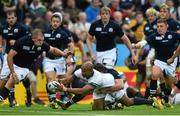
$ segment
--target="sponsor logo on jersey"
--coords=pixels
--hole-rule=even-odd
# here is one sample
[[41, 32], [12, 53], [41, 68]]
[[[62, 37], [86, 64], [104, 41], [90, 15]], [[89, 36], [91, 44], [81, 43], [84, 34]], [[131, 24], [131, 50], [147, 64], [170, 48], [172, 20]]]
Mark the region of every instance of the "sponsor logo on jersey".
[[156, 39], [157, 40], [161, 40], [164, 39], [160, 36], [156, 36], [155, 40]]
[[51, 37], [51, 34], [47, 33], [46, 34], [45, 32], [44, 37]]
[[102, 28], [100, 27], [96, 27], [95, 31], [102, 31]]
[[3, 32], [4, 33], [8, 33], [8, 29], [4, 29]]
[[149, 25], [148, 27], [145, 27], [145, 30], [149, 30], [150, 29]]
[[30, 50], [30, 46], [23, 46], [23, 50], [28, 50], [29, 51]]

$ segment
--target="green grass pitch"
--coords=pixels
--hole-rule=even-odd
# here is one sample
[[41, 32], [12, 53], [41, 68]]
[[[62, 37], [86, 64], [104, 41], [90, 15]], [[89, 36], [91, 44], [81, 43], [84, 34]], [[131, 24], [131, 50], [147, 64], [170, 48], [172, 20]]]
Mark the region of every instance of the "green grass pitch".
[[74, 104], [76, 105], [72, 105], [68, 110], [63, 111], [61, 108], [57, 109], [51, 109], [50, 107], [46, 107], [41, 105], [32, 105], [31, 107], [21, 106], [11, 108], [7, 105], [0, 105], [0, 115], [54, 115], [65, 116], [69, 115], [74, 116], [80, 116], [78, 115], [85, 116], [95, 116], [114, 115], [180, 115], [180, 105], [175, 105], [174, 108], [170, 109], [171, 108], [166, 108], [162, 110], [160, 110], [153, 108], [154, 107], [144, 105], [138, 106], [125, 107], [123, 110], [114, 110], [96, 111], [92, 111], [91, 109], [91, 105], [86, 105]]

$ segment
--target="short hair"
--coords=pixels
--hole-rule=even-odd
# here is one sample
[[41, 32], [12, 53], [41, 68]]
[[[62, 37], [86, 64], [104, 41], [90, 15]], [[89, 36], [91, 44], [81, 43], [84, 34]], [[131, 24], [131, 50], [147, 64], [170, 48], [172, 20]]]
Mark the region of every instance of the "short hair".
[[6, 13], [6, 17], [10, 15], [14, 14], [15, 17], [17, 17], [16, 12], [15, 10], [8, 10]]
[[160, 6], [160, 10], [163, 9], [168, 9], [166, 10], [170, 11], [170, 9], [168, 5], [164, 3], [161, 5]]
[[93, 71], [94, 66], [93, 65], [91, 61], [86, 61], [86, 62], [82, 64], [81, 69], [92, 71]]
[[145, 14], [147, 15], [145, 16], [152, 14], [154, 14], [156, 17], [158, 13], [156, 9], [152, 8], [148, 8], [150, 9], [147, 9]]
[[108, 12], [109, 12], [110, 15], [111, 13], [111, 9], [109, 7], [105, 6], [101, 8], [100, 11], [100, 15], [103, 11]]
[[157, 23], [165, 23], [163, 24], [168, 25], [166, 20], [164, 19], [159, 19], [158, 18]]
[[32, 37], [37, 36], [35, 35], [42, 34], [43, 36], [42, 30], [38, 28], [37, 28], [33, 30], [32, 33]]

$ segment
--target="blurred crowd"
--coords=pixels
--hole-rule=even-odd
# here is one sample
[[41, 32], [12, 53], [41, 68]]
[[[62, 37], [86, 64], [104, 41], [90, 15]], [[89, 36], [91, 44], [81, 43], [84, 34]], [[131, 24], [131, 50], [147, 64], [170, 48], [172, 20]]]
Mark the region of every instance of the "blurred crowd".
[[[101, 6], [108, 6], [112, 10], [111, 14], [111, 18], [120, 25], [121, 25], [123, 29], [130, 38], [131, 42], [143, 40], [144, 29], [143, 29], [146, 22], [146, 18], [145, 13], [148, 8], [152, 7], [159, 11], [159, 8], [162, 3], [166, 3], [170, 9], [171, 18], [175, 20], [179, 21], [180, 17], [180, 10], [179, 1], [175, 0], [1, 0], [0, 5], [0, 18], [2, 25], [5, 20], [5, 13], [9, 10], [16, 10], [17, 14], [18, 20], [28, 26], [32, 29], [37, 28], [44, 30], [46, 29], [49, 23], [51, 17], [54, 12], [61, 12], [63, 15], [63, 22], [68, 28], [68, 29], [77, 34], [80, 39], [85, 42], [90, 25], [94, 21], [100, 18], [99, 13]], [[122, 41], [117, 41], [120, 42]]]

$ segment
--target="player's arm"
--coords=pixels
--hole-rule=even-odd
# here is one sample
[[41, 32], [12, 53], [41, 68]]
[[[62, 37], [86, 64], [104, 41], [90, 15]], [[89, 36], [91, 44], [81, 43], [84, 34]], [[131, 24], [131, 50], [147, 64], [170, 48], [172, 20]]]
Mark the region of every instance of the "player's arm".
[[90, 93], [94, 90], [94, 87], [90, 84], [88, 84], [81, 88], [67, 88], [62, 84], [58, 86], [57, 89], [58, 90], [66, 92], [75, 94], [86, 95]]
[[12, 49], [11, 49], [8, 54], [7, 59], [8, 65], [11, 73], [12, 73], [16, 72], [14, 70], [13, 63], [13, 59], [14, 57], [17, 53], [17, 51], [16, 51]]
[[61, 56], [66, 57], [71, 54], [72, 54], [70, 51], [64, 52], [60, 50], [57, 48], [50, 46], [50, 48], [48, 52], [49, 52], [57, 56]]
[[136, 44], [133, 45], [134, 48], [139, 49], [143, 47], [147, 44], [147, 42], [144, 38], [144, 40], [140, 41]]
[[13, 80], [14, 78], [15, 83], [19, 83], [19, 78], [18, 80], [17, 75], [14, 69], [13, 63], [14, 65], [13, 60], [14, 57], [17, 53], [18, 52], [13, 49], [11, 49], [8, 54], [7, 58], [7, 62], [11, 73]]
[[71, 65], [72, 63], [71, 59], [73, 56], [74, 50], [74, 46], [72, 42], [71, 42], [69, 43], [68, 44], [68, 49], [64, 50], [66, 51], [63, 51], [67, 53], [68, 51], [72, 53], [73, 54], [69, 54], [67, 57], [66, 61], [67, 65]]
[[107, 93], [116, 91], [120, 90], [124, 88], [124, 80], [122, 79], [115, 79], [115, 85], [111, 87], [103, 88], [99, 90], [101, 93]]
[[131, 43], [128, 37], [124, 34], [121, 38], [126, 46], [127, 46], [132, 56], [133, 63], [136, 64], [137, 63], [137, 59], [136, 59], [134, 51], [133, 51]]
[[4, 52], [3, 51], [3, 48], [4, 40], [1, 34], [0, 36], [0, 53]]
[[171, 58], [167, 60], [167, 64], [169, 64], [173, 63], [174, 59], [180, 55], [180, 44]]
[[89, 51], [90, 55], [92, 60], [95, 60], [95, 55], [93, 51], [92, 45], [93, 39], [93, 35], [92, 37], [89, 33], [87, 40], [86, 40]]

